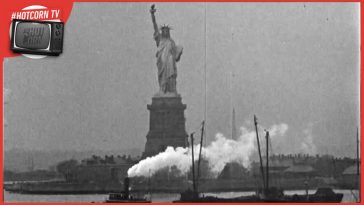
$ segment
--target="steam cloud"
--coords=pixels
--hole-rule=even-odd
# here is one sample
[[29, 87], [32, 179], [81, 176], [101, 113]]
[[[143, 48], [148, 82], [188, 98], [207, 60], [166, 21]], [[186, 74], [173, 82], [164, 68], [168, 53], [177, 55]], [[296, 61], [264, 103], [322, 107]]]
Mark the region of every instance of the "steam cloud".
[[[254, 130], [250, 130], [244, 127], [240, 127], [241, 135], [236, 141], [225, 137], [224, 135], [220, 133], [216, 134], [215, 139], [210, 145], [202, 148], [202, 157], [208, 161], [211, 171], [215, 174], [219, 174], [227, 163], [235, 162], [247, 168], [249, 168], [251, 164], [251, 157], [254, 152], [257, 151], [256, 146], [256, 134]], [[139, 163], [131, 167], [128, 171], [128, 176], [131, 177], [142, 176], [147, 177], [155, 173], [161, 169], [174, 166], [181, 171], [181, 174], [185, 174], [190, 170], [191, 164], [191, 149], [179, 147], [175, 148], [171, 147], [167, 147], [165, 151], [153, 156], [140, 161]], [[271, 137], [284, 135], [288, 129], [288, 125], [283, 123], [281, 124], [272, 126], [268, 129]], [[199, 145], [194, 146], [195, 160], [198, 160]], [[265, 133], [259, 133], [261, 137]]]
[[304, 135], [305, 135], [302, 141], [300, 149], [301, 153], [305, 153], [316, 154], [317, 152], [317, 150], [313, 140], [313, 125], [311, 122], [308, 127], [304, 130], [303, 131]]

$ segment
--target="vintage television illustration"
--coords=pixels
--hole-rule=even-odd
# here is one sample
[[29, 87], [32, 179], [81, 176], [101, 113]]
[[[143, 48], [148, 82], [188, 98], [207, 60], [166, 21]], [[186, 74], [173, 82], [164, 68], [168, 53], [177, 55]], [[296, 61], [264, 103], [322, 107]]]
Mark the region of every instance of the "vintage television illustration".
[[14, 19], [12, 22], [11, 45], [11, 50], [15, 52], [27, 53], [32, 54], [54, 55], [58, 55], [62, 52], [63, 46], [63, 41], [64, 25], [62, 22], [38, 21], [22, 20]]

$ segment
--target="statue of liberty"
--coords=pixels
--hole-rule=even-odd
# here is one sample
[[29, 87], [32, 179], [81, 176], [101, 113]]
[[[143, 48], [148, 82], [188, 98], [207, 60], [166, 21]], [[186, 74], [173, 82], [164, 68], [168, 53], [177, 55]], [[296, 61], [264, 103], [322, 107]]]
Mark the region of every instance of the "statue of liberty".
[[156, 21], [155, 14], [156, 10], [154, 5], [152, 5], [150, 11], [154, 28], [154, 38], [156, 42], [157, 48], [156, 59], [157, 57], [158, 76], [158, 80], [160, 88], [160, 93], [164, 94], [168, 93], [172, 93], [177, 94], [176, 85], [177, 71], [176, 64], [180, 59], [183, 49], [181, 46], [177, 46], [174, 41], [170, 36], [170, 32], [171, 28], [168, 26], [162, 26], [159, 31]]

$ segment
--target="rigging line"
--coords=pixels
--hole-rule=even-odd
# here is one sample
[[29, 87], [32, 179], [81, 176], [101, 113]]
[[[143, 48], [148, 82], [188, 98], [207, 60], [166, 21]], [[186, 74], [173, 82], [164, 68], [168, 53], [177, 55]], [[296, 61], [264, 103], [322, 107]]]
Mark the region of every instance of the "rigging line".
[[[204, 99], [204, 116], [205, 128], [204, 126], [205, 132], [205, 136], [207, 136], [207, 124], [206, 120], [207, 110], [207, 68], [206, 70], [207, 64], [207, 60], [206, 62], [207, 56], [207, 39], [206, 34], [207, 28], [206, 15], [207, 17], [206, 0], [204, 3], [204, 45], [205, 49], [204, 56], [204, 90], [205, 94]], [[205, 144], [206, 144], [207, 139], [206, 137]]]
[[229, 83], [230, 96], [230, 100], [231, 116], [231, 139], [235, 138], [233, 136], [233, 116], [234, 118], [233, 113], [233, 108], [234, 110], [233, 106], [232, 93], [232, 72], [230, 71], [228, 83]]

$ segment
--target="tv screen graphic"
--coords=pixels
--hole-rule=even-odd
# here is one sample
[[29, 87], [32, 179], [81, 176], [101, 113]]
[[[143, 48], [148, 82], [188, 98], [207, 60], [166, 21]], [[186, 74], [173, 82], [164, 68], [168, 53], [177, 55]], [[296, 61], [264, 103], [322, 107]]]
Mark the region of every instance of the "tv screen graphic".
[[14, 52], [44, 55], [58, 55], [62, 53], [63, 45], [63, 30], [64, 26], [62, 22], [39, 21], [19, 20], [14, 19], [12, 23], [11, 44], [11, 48]]
[[21, 22], [17, 24], [15, 32], [15, 45], [16, 47], [32, 49], [45, 49], [49, 48], [50, 42], [50, 26], [46, 24], [34, 23], [29, 23]]

